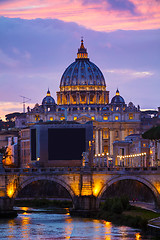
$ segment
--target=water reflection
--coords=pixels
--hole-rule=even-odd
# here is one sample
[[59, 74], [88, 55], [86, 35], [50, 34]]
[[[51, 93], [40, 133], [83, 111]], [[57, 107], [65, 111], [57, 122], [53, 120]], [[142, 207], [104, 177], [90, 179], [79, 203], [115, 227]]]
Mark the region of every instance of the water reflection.
[[11, 220], [9, 220], [8, 222], [9, 228], [8, 226], [9, 237], [8, 235], [9, 239], [13, 239], [13, 227], [15, 223], [13, 219]]
[[72, 224], [73, 219], [70, 217], [69, 213], [65, 214], [69, 217], [65, 219], [65, 221], [67, 224], [65, 226], [65, 239], [70, 239], [71, 237], [71, 236], [73, 229], [73, 222]]
[[21, 240], [25, 239], [30, 240], [41, 239], [48, 240], [46, 239], [61, 240], [74, 239], [91, 240], [135, 240], [143, 240], [143, 238], [137, 230], [127, 227], [122, 226], [120, 227], [115, 226], [110, 222], [102, 220], [76, 218], [72, 218], [69, 214], [55, 214], [48, 212], [44, 212], [36, 210], [35, 212], [32, 212], [30, 208], [19, 208], [25, 212], [19, 214], [17, 218], [10, 220], [0, 220], [0, 239], [4, 239]]
[[104, 220], [105, 230], [105, 240], [111, 240], [111, 229], [112, 227], [111, 222], [105, 221]]
[[142, 239], [140, 233], [136, 233], [135, 235], [135, 239], [137, 240], [141, 240]]
[[30, 233], [30, 228], [29, 227], [31, 219], [30, 216], [26, 216], [26, 215], [27, 213], [25, 212], [22, 214], [24, 215], [21, 222], [22, 235], [22, 239], [29, 239]]

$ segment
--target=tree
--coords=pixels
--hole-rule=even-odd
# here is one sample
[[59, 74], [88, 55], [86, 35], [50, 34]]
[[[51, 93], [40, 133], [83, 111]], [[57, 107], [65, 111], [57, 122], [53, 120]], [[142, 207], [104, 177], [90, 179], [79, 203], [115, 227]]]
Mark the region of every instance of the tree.
[[6, 121], [15, 121], [15, 118], [21, 114], [22, 113], [17, 112], [13, 112], [15, 113], [12, 113], [5, 115], [6, 119]]
[[160, 138], [160, 126], [155, 126], [153, 127], [142, 134], [142, 137], [145, 139], [153, 140], [155, 143], [155, 159], [156, 163], [158, 159], [157, 158], [157, 144]]

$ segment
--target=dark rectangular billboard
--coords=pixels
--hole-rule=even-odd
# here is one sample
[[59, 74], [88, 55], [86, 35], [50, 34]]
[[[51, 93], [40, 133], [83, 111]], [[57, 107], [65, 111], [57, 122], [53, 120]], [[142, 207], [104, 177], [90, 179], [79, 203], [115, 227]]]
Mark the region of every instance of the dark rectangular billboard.
[[36, 129], [31, 129], [31, 160], [36, 160], [37, 155], [36, 152]]
[[82, 158], [82, 153], [86, 151], [86, 129], [84, 128], [52, 128], [48, 129], [48, 159], [51, 160], [81, 160]]

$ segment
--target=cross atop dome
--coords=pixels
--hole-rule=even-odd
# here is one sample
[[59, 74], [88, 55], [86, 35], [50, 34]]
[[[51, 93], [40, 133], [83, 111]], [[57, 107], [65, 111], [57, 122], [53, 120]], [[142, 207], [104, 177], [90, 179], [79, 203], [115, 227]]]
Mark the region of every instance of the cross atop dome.
[[87, 50], [84, 46], [83, 40], [83, 36], [81, 39], [81, 45], [79, 49], [78, 48], [77, 59], [88, 59], [88, 55]]

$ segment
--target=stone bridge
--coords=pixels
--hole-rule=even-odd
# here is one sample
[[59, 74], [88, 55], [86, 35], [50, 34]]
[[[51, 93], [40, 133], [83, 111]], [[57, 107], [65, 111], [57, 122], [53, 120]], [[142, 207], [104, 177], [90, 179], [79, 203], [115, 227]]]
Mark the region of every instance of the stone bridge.
[[135, 180], [143, 184], [148, 187], [151, 191], [154, 197], [156, 205], [160, 208], [160, 168], [156, 167], [146, 168], [109, 168], [105, 167], [89, 168], [84, 167], [74, 168], [63, 168], [57, 167], [55, 168], [37, 168], [15, 169], [7, 169], [1, 170], [0, 175], [0, 209], [7, 205], [4, 203], [5, 199], [10, 199], [14, 200], [20, 191], [26, 186], [31, 183], [35, 181], [43, 180], [47, 180], [55, 182], [61, 185], [67, 190], [70, 195], [75, 209], [89, 210], [98, 209], [100, 201], [103, 194], [109, 186], [121, 180]]

